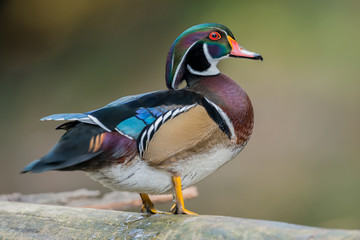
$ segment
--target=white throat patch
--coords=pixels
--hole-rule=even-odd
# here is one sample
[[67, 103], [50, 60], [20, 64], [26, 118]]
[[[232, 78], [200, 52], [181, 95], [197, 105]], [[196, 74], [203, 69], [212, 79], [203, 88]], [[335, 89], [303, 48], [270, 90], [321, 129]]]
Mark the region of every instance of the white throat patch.
[[188, 64], [187, 63], [187, 68], [189, 71], [191, 73], [195, 75], [206, 76], [211, 76], [216, 75], [220, 73], [219, 69], [217, 67], [218, 62], [222, 59], [227, 57], [227, 56], [217, 59], [212, 58], [212, 57], [209, 52], [208, 47], [206, 43], [204, 43], [203, 46], [203, 51], [206, 58], [210, 66], [209, 68], [203, 71], [199, 71], [195, 70]]

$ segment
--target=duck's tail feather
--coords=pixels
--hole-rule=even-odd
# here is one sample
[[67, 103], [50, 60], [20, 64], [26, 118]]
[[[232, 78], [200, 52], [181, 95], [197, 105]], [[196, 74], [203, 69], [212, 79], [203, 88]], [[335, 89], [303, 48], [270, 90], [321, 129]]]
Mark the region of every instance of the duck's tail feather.
[[71, 168], [76, 165], [81, 164], [101, 154], [103, 151], [101, 147], [103, 137], [100, 136], [106, 131], [97, 126], [83, 123], [79, 123], [64, 129], [68, 130], [60, 139], [58, 143], [54, 146], [48, 154], [41, 158], [34, 161], [24, 168], [21, 173], [32, 172], [42, 172], [52, 170], [80, 170], [75, 167]]

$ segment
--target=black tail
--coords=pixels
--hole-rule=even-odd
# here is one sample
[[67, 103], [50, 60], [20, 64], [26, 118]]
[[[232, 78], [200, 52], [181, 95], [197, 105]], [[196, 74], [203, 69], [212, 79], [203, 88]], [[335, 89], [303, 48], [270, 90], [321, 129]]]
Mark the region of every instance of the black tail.
[[91, 138], [106, 131], [98, 126], [84, 123], [74, 122], [70, 122], [62, 125], [56, 129], [64, 129], [68, 131], [61, 137], [59, 141], [51, 150], [48, 154], [43, 157], [39, 159], [34, 161], [24, 168], [21, 173], [32, 172], [42, 172], [52, 170], [80, 170], [73, 166], [80, 164], [92, 159], [102, 153], [101, 149], [95, 152], [89, 152], [89, 145]]

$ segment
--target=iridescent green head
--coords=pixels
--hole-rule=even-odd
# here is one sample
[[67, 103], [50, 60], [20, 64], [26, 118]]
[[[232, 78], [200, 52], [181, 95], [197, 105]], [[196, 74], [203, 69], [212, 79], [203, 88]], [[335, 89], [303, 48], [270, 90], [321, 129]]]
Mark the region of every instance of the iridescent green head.
[[235, 40], [234, 36], [228, 28], [220, 24], [211, 23], [207, 23], [194, 26], [186, 30], [175, 40], [169, 51], [166, 64], [166, 84], [169, 89], [178, 89], [179, 85], [186, 79], [187, 74], [202, 76], [211, 76], [219, 74], [220, 72], [216, 66], [219, 61], [227, 57], [237, 57], [263, 60], [262, 59], [261, 55], [248, 51], [241, 47]]

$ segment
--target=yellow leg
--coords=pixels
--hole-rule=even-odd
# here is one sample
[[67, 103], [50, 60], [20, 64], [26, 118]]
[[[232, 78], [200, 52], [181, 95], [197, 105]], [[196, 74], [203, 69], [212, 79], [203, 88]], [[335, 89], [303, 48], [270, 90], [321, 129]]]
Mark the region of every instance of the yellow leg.
[[171, 213], [160, 211], [154, 208], [154, 205], [147, 194], [140, 193], [140, 198], [141, 196], [142, 202], [143, 204], [141, 208], [141, 212], [145, 213], [156, 214], [171, 214]]
[[174, 214], [181, 214], [194, 215], [198, 215], [198, 214], [193, 212], [186, 209], [184, 205], [184, 201], [182, 193], [181, 181], [181, 177], [177, 177], [172, 177], [172, 179], [175, 191], [175, 195], [176, 205], [171, 208]]

